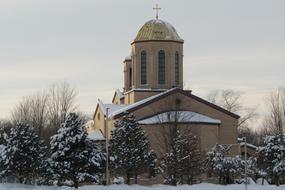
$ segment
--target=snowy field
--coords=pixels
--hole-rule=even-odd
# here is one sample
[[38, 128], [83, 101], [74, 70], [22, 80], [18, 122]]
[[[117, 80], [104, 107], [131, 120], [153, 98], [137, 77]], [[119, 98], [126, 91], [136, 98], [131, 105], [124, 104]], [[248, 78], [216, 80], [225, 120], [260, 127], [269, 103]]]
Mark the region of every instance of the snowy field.
[[[203, 183], [201, 184], [189, 186], [179, 186], [177, 187], [161, 185], [149, 186], [150, 187], [135, 185], [128, 186], [126, 185], [112, 185], [108, 187], [104, 186], [84, 186], [79, 188], [79, 189], [84, 190], [242, 190], [244, 189], [244, 185], [230, 185], [224, 186], [211, 184]], [[66, 187], [61, 187], [37, 186], [33, 186], [14, 184], [0, 184], [0, 190], [69, 190], [74, 188]], [[265, 186], [255, 185], [249, 185], [247, 190], [285, 190], [285, 185], [277, 187], [278, 186], [270, 185]]]

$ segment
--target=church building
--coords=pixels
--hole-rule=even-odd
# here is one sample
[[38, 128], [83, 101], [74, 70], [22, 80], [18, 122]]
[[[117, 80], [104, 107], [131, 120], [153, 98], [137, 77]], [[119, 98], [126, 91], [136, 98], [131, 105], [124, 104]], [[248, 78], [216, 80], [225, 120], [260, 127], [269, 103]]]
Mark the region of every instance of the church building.
[[100, 131], [106, 136], [106, 122], [108, 122], [108, 137], [114, 126], [114, 122], [122, 118], [125, 112], [132, 113], [136, 116], [138, 122], [146, 132], [149, 138], [151, 146], [160, 158], [167, 150], [167, 146], [165, 140], [169, 134], [171, 125], [175, 125], [179, 130], [189, 131], [198, 137], [201, 151], [205, 153], [217, 144], [232, 145], [231, 154], [238, 154], [237, 129], [239, 116], [207, 101], [197, 96], [190, 90], [183, 90], [183, 47], [184, 41], [178, 34], [175, 28], [167, 22], [156, 18], [145, 23], [138, 32], [131, 44], [131, 54], [125, 58], [123, 62], [124, 80], [124, 86], [122, 90], [118, 89], [115, 92], [111, 103], [106, 104], [99, 99], [94, 115], [94, 121], [93, 130]]

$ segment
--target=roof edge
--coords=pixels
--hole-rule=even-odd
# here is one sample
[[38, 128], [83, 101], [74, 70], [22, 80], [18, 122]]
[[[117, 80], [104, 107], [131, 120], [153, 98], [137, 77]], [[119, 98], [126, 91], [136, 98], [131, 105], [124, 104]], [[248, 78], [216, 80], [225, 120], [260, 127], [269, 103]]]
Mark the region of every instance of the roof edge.
[[113, 116], [115, 119], [121, 117], [124, 113], [125, 112], [131, 112], [136, 110], [146, 105], [148, 105], [160, 99], [172, 94], [176, 92], [179, 92], [189, 97], [194, 99], [199, 102], [207, 105], [210, 107], [228, 115], [236, 119], [239, 119], [240, 117], [240, 116], [225, 109], [212, 103], [205, 100], [199, 97], [192, 94], [191, 91], [185, 91], [182, 89], [176, 87], [168, 90], [156, 95], [153, 95], [156, 97], [151, 96], [149, 100], [145, 102], [144, 103], [145, 99], [141, 100], [143, 102], [140, 105], [139, 103], [140, 101], [135, 103], [135, 104], [138, 103], [138, 105], [125, 110], [124, 111], [124, 112], [115, 113]]
[[174, 42], [182, 44], [184, 44], [184, 40], [157, 40], [152, 39], [148, 40], [133, 40], [131, 43], [132, 46], [135, 42], [136, 43], [151, 42]]

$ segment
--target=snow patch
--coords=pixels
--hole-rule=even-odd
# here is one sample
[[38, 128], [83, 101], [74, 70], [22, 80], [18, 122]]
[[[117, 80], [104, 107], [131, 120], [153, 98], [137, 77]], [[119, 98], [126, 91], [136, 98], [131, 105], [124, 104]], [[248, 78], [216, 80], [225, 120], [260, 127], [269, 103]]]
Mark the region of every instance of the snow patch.
[[171, 112], [166, 112], [158, 114], [148, 118], [138, 121], [139, 124], [154, 124], [171, 122], [175, 122], [184, 123], [184, 122], [191, 123], [200, 123], [217, 124], [221, 124], [221, 121], [195, 112], [189, 111], [169, 111]]
[[[80, 187], [81, 190], [107, 190], [105, 189], [112, 190], [123, 190], [121, 189], [128, 190], [239, 190], [244, 189], [244, 185], [237, 185], [239, 184], [231, 185], [225, 185], [227, 186], [205, 183], [200, 183], [202, 184], [191, 185], [193, 186], [185, 185], [178, 186], [156, 185], [151, 186], [129, 185], [131, 186], [125, 185], [111, 185], [107, 187], [106, 186], [98, 185], [88, 185]], [[7, 190], [28, 190], [32, 189], [41, 190], [62, 190], [73, 189], [68, 187], [46, 186], [34, 186], [18, 184], [11, 184], [7, 183], [3, 184], [0, 183], [0, 189]], [[280, 187], [273, 185], [264, 186], [256, 185], [248, 185], [248, 189], [253, 190], [284, 190], [285, 186], [284, 185], [278, 186]]]
[[93, 131], [88, 134], [87, 138], [89, 138], [91, 140], [97, 141], [101, 141], [105, 140], [105, 138], [100, 129], [97, 129]]

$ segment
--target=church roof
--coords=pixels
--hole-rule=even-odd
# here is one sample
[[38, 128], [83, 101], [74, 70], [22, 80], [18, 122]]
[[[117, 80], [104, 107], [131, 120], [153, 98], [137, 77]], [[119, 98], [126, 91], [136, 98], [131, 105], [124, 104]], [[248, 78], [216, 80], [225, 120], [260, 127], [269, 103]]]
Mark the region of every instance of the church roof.
[[145, 23], [139, 31], [135, 39], [134, 38], [134, 42], [145, 41], [153, 40], [157, 41], [174, 41], [183, 43], [183, 39], [180, 38], [174, 27], [170, 24], [162, 20], [158, 19], [154, 19]]
[[108, 113], [109, 116], [113, 114], [113, 112], [118, 111], [116, 110], [120, 110], [128, 106], [129, 105], [121, 104], [104, 104], [99, 98], [98, 101], [99, 106], [101, 109], [104, 115], [106, 115], [107, 108], [108, 110], [109, 108]]
[[169, 112], [160, 113], [138, 121], [139, 124], [152, 124], [176, 122], [181, 123], [197, 123], [210, 124], [214, 124], [218, 125], [221, 124], [221, 121], [195, 112], [189, 111], [167, 111]]
[[188, 91], [185, 91], [179, 88], [172, 88], [156, 95], [149, 97], [129, 105], [122, 105], [122, 108], [115, 110], [111, 113], [110, 111], [109, 117], [114, 117], [115, 119], [120, 117], [126, 112], [131, 112], [141, 108], [142, 107], [146, 106], [160, 99], [168, 96], [177, 92], [185, 95], [196, 100], [197, 101], [207, 105], [215, 109], [232, 117], [236, 119], [239, 119], [240, 116], [234, 113], [228, 111], [216, 105], [205, 100], [194, 95]]
[[175, 90], [177, 88], [174, 88], [170, 89], [166, 91], [150, 97], [144, 99], [134, 103], [126, 106], [121, 109], [119, 109], [115, 111], [111, 114], [109, 115], [111, 116], [115, 116], [123, 114], [125, 112], [127, 112], [133, 109], [137, 108], [141, 105], [146, 104], [144, 103], [150, 102], [155, 99], [162, 96], [162, 95], [167, 94], [167, 93]]

